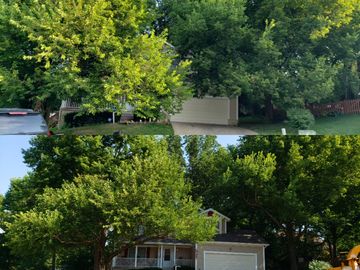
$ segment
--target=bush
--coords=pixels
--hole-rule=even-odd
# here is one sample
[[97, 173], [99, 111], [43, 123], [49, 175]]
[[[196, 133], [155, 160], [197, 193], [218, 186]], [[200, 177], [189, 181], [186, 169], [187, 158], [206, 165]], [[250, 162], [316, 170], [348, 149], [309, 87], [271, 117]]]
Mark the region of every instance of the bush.
[[314, 117], [310, 111], [305, 109], [297, 108], [292, 108], [294, 109], [290, 109], [287, 111], [287, 115], [289, 122], [289, 124], [293, 127], [297, 129], [307, 129], [315, 123], [315, 121]]
[[155, 267], [151, 267], [149, 268], [143, 268], [129, 269], [130, 270], [163, 270], [160, 268]]
[[331, 268], [331, 265], [329, 263], [322, 261], [314, 260], [309, 263], [309, 270], [327, 270]]
[[180, 270], [195, 270], [195, 268], [190, 266], [181, 266], [177, 268]]
[[[64, 118], [65, 126], [70, 128], [72, 127], [76, 127], [93, 124], [108, 123], [109, 121], [107, 120], [111, 119], [112, 122], [112, 112], [104, 112], [93, 114], [83, 114], [79, 115], [77, 114], [79, 113], [75, 112], [74, 113], [70, 113], [66, 114]], [[120, 116], [116, 116], [116, 121], [120, 121]]]

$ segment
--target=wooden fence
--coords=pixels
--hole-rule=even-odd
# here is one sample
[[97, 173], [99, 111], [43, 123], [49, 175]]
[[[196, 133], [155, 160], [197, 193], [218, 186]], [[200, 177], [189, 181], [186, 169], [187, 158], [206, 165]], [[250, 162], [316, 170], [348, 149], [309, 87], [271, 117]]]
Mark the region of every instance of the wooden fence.
[[331, 114], [360, 114], [360, 99], [355, 99], [357, 100], [346, 100], [334, 103], [322, 104], [312, 104], [307, 106], [309, 110], [313, 113], [313, 115], [317, 117], [320, 116], [325, 116]]

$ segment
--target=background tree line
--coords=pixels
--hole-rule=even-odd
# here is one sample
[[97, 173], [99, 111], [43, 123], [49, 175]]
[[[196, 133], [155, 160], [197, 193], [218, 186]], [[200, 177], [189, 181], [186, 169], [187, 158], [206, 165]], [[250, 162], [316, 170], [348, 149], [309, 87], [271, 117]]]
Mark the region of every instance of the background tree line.
[[[154, 138], [150, 137], [75, 137], [67, 136], [53, 138], [38, 137], [32, 140], [30, 148], [24, 152], [24, 160], [33, 170], [22, 179], [13, 179], [10, 189], [1, 200], [0, 222], [5, 234], [1, 235], [1, 269], [50, 269], [54, 263], [67, 269], [98, 269], [94, 265], [106, 265], [113, 254], [124, 245], [123, 239], [132, 239], [133, 243], [140, 240], [135, 238], [138, 226], [145, 226], [147, 234], [153, 236], [174, 235], [195, 240], [211, 238], [213, 232], [203, 220], [197, 218], [197, 206], [212, 207], [232, 218], [230, 229], [254, 229], [271, 244], [267, 249], [267, 269], [307, 269], [308, 262], [314, 259], [326, 260], [335, 265], [339, 263], [339, 251], [347, 251], [359, 241], [360, 138], [355, 136], [282, 137], [278, 136], [240, 137], [238, 143], [224, 148], [218, 144], [215, 137], [199, 136]], [[102, 228], [112, 226], [118, 230], [108, 235], [108, 245], [102, 251], [103, 257], [95, 256], [99, 242], [93, 239]], [[179, 201], [184, 201], [180, 208]], [[157, 215], [160, 208], [162, 215]]]
[[304, 110], [306, 104], [358, 98], [359, 91], [360, 5], [358, 0], [303, 1], [233, 0], [144, 0], [78, 1], [62, 0], [55, 5], [52, 0], [24, 1], [14, 1], [0, 0], [0, 106], [41, 107], [45, 113], [58, 109], [61, 99], [70, 98], [83, 101], [84, 109], [94, 112], [110, 104], [118, 106], [117, 100], [123, 96], [139, 109], [139, 113], [155, 116], [161, 109], [171, 112], [176, 111], [184, 100], [192, 95], [209, 95], [241, 96], [241, 112], [245, 115], [263, 115], [272, 120], [283, 117], [284, 113], [292, 109]]

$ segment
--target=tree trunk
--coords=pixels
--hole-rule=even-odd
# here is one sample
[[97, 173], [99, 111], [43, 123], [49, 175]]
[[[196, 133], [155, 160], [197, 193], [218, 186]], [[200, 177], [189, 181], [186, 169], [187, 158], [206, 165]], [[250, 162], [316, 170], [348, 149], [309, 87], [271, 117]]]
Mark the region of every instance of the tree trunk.
[[94, 270], [105, 270], [107, 269], [105, 261], [105, 245], [106, 241], [105, 230], [102, 230], [100, 233], [98, 242], [96, 244], [94, 254]]
[[266, 95], [265, 102], [265, 116], [267, 120], [273, 121], [274, 117], [274, 110], [272, 102], [272, 96], [270, 95]]
[[105, 265], [105, 270], [111, 270], [112, 266], [112, 259], [111, 257], [110, 261], [106, 262]]
[[54, 270], [56, 269], [56, 253], [55, 248], [52, 253], [52, 264], [51, 269]]
[[288, 255], [290, 266], [290, 270], [298, 270], [297, 258], [296, 247], [294, 232], [293, 228], [292, 227], [288, 227], [287, 231], [288, 245]]
[[331, 259], [331, 263], [332, 265], [336, 265], [338, 264], [337, 251], [337, 244], [336, 246], [337, 239], [337, 235], [336, 228], [333, 228], [331, 231], [331, 242], [329, 239], [328, 241], [330, 252]]
[[332, 253], [331, 251], [332, 255], [331, 261], [332, 265], [336, 265], [340, 262], [338, 262], [337, 253], [337, 247], [336, 242], [333, 242], [332, 247], [331, 245]]

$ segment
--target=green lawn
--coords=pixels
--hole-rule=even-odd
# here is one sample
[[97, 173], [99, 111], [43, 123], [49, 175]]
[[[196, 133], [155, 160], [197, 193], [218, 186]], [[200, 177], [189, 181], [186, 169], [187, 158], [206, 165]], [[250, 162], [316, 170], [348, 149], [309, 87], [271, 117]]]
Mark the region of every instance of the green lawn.
[[[325, 117], [316, 119], [316, 124], [309, 129], [316, 131], [318, 135], [351, 135], [360, 134], [360, 115], [341, 115], [343, 116], [329, 117]], [[245, 118], [242, 124], [240, 118], [240, 126], [246, 128], [253, 130], [259, 134], [268, 135], [272, 135], [281, 134], [281, 128], [286, 128], [287, 134], [292, 135], [298, 134], [296, 130], [292, 128], [286, 123], [269, 124], [265, 123], [250, 123]]]
[[104, 124], [90, 125], [81, 127], [73, 128], [66, 128], [53, 131], [57, 134], [64, 134], [69, 135], [67, 134], [80, 135], [111, 135], [115, 132], [120, 131], [121, 134], [136, 135], [173, 135], [173, 130], [171, 125], [162, 124], [154, 123], [147, 123], [139, 124], [141, 123], [133, 124], [121, 124], [115, 123], [117, 124]]

